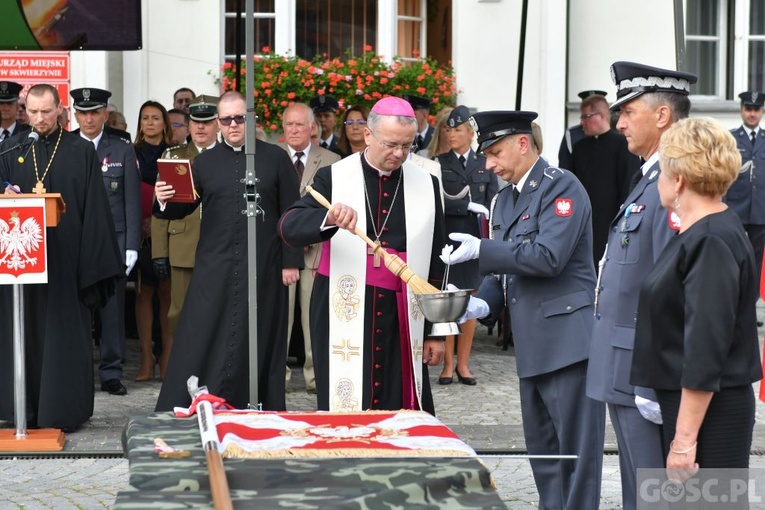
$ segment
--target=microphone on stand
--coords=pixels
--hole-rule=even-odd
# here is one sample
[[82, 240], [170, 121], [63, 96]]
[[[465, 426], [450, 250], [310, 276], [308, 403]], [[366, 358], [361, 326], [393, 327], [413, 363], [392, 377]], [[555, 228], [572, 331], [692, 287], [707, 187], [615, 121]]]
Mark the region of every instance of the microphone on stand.
[[30, 131], [27, 138], [20, 144], [19, 149], [22, 154], [18, 158], [18, 163], [24, 163], [25, 160], [32, 146], [39, 138], [39, 134], [34, 131]]

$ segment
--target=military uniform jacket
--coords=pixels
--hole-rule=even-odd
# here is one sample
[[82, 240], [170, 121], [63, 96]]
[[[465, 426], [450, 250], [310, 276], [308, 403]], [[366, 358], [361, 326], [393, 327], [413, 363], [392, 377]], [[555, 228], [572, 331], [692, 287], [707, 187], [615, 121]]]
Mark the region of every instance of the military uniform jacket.
[[[600, 401], [634, 407], [635, 389], [629, 382], [634, 340], [639, 292], [642, 284], [669, 240], [677, 232], [670, 227], [670, 214], [660, 203], [657, 186], [659, 174], [659, 163], [655, 162], [628, 196], [615, 218], [611, 222], [604, 263], [598, 289], [598, 299], [588, 373], [587, 396]], [[637, 393], [652, 400], [657, 400], [651, 390], [640, 388]]]
[[727, 191], [724, 201], [737, 213], [743, 224], [748, 225], [754, 224], [759, 225], [765, 225], [765, 130], [759, 129], [754, 146], [742, 125], [741, 127], [730, 131], [736, 140], [742, 159], [742, 167], [738, 177]]
[[[505, 301], [502, 281], [506, 280], [506, 298], [511, 317], [519, 377], [525, 378], [551, 372], [588, 358], [592, 332], [595, 274], [592, 262], [592, 242], [591, 209], [587, 194], [579, 181], [570, 172], [550, 166], [540, 157], [531, 169], [515, 206], [512, 197], [512, 185], [499, 191], [492, 217], [493, 239], [481, 241], [479, 262], [481, 274], [487, 274], [477, 294], [489, 304], [493, 318], [498, 316]], [[493, 275], [507, 275], [504, 279]]]
[[[101, 172], [121, 250], [139, 251], [141, 242], [141, 209], [140, 174], [137, 167], [136, 156], [133, 145], [127, 140], [104, 132], [98, 144], [97, 151], [101, 166]], [[122, 244], [121, 235], [125, 235], [124, 246]]]
[[[198, 207], [184, 218], [173, 220], [160, 219], [153, 216], [151, 220], [152, 244], [152, 258], [169, 258], [170, 265], [175, 267], [194, 268], [196, 249], [200, 237], [201, 207]], [[192, 162], [199, 153], [195, 145], [191, 143], [167, 149], [162, 158], [168, 159], [188, 159]]]

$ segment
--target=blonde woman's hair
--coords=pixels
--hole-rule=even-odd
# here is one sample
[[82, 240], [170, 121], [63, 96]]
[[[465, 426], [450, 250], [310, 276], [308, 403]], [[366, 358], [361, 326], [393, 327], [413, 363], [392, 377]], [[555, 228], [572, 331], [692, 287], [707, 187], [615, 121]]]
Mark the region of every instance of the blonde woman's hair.
[[682, 119], [672, 125], [662, 136], [659, 148], [661, 170], [671, 177], [682, 175], [689, 189], [703, 196], [712, 197], [723, 195], [738, 176], [742, 161], [734, 136], [717, 121], [708, 117]]

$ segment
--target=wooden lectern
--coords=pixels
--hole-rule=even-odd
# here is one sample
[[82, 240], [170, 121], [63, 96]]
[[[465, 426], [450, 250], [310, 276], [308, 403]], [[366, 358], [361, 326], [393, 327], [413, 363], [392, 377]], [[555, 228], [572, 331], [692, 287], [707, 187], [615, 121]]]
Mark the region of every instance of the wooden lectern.
[[[8, 429], [0, 430], [0, 451], [6, 452], [13, 451], [23, 452], [46, 451], [62, 451], [66, 440], [62, 431], [58, 429], [41, 429], [27, 430], [26, 400], [25, 353], [23, 306], [23, 284], [13, 283], [14, 367], [15, 430]], [[45, 194], [0, 194], [0, 200], [14, 200], [22, 202], [27, 199], [44, 199], [46, 227], [54, 227], [58, 225], [61, 216], [65, 211], [65, 204], [59, 192]]]

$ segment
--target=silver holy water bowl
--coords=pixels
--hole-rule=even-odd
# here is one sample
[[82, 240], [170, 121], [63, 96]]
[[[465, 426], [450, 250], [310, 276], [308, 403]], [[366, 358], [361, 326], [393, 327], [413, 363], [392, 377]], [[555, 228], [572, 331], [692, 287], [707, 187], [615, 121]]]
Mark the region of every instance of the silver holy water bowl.
[[466, 311], [472, 291], [472, 289], [459, 289], [457, 290], [447, 290], [436, 293], [415, 295], [419, 306], [425, 318], [432, 323], [432, 327], [430, 336], [441, 336], [458, 335], [462, 333], [457, 321]]

